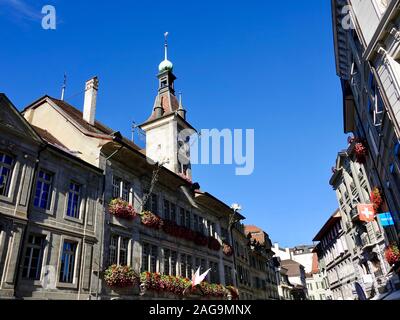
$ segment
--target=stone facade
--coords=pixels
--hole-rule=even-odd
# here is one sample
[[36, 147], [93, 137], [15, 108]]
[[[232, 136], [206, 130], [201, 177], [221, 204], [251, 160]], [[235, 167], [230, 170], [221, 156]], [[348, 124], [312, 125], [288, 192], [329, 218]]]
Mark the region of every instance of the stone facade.
[[96, 286], [96, 277], [92, 272], [95, 265], [99, 266], [99, 234], [103, 218], [98, 201], [101, 193], [102, 174], [100, 170], [87, 164], [75, 156], [46, 132], [30, 126], [5, 96], [0, 95], [1, 111], [1, 122], [6, 124], [1, 126], [2, 139], [0, 147], [3, 158], [2, 166], [4, 169], [4, 154], [11, 159], [8, 176], [2, 178], [7, 188], [2, 192], [0, 217], [1, 233], [0, 251], [1, 279], [0, 296], [57, 299], [87, 299]]

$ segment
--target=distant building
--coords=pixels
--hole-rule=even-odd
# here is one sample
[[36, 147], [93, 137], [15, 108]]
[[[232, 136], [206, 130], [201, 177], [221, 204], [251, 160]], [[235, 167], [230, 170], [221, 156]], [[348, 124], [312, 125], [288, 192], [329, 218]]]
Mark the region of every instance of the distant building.
[[290, 283], [288, 275], [288, 269], [280, 265], [279, 270], [279, 284], [278, 288], [279, 296], [280, 300], [293, 300], [294, 298], [292, 294], [292, 289], [293, 291], [294, 286]]
[[327, 281], [322, 272], [320, 272], [318, 264], [318, 256], [314, 251], [312, 262], [312, 271], [306, 274], [306, 281], [308, 293], [308, 300], [327, 300], [331, 299], [331, 293], [328, 286]]
[[294, 300], [306, 300], [308, 295], [307, 291], [306, 280], [306, 275], [304, 267], [299, 263], [293, 260], [281, 260], [281, 267], [287, 270], [287, 275], [289, 282], [293, 285], [292, 294]]

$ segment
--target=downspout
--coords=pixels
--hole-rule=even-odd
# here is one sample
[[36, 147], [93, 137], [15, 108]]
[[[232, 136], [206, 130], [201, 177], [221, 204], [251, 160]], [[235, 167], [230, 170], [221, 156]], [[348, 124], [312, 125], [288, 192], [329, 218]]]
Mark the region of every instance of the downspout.
[[103, 226], [101, 236], [101, 240], [99, 254], [98, 258], [99, 258], [98, 262], [99, 266], [98, 271], [98, 278], [96, 292], [96, 300], [98, 300], [99, 294], [99, 290], [101, 278], [101, 268], [103, 265], [103, 260], [102, 262], [103, 257], [104, 243], [104, 238], [106, 223], [106, 218], [105, 220], [106, 215], [105, 204], [105, 193], [106, 179], [106, 175], [107, 161], [109, 160], [120, 152], [124, 147], [121, 143], [121, 147], [105, 159], [105, 168], [103, 174], [102, 193], [101, 197], [102, 201], [103, 213], [102, 215], [103, 219], [102, 224]]
[[15, 291], [14, 295], [16, 295], [18, 288], [20, 280], [23, 267], [21, 264], [22, 264], [23, 258], [22, 256], [24, 252], [25, 243], [26, 241], [29, 222], [30, 210], [32, 205], [32, 201], [34, 192], [34, 186], [36, 179], [37, 173], [39, 166], [41, 153], [47, 148], [47, 147], [46, 143], [39, 148], [35, 165], [33, 173], [32, 186], [31, 190], [30, 190], [28, 203], [27, 210], [27, 222], [24, 228], [24, 230], [21, 242], [20, 248], [20, 252], [18, 255], [17, 263], [16, 265], [18, 266], [15, 283]]

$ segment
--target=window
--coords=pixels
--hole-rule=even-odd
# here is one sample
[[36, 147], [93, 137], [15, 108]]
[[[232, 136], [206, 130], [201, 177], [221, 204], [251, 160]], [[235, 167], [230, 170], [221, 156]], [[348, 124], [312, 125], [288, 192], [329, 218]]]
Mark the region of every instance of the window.
[[226, 243], [230, 244], [229, 234], [228, 229], [224, 228], [221, 228], [221, 235], [222, 241], [226, 242]]
[[129, 202], [130, 202], [130, 188], [131, 188], [129, 183], [125, 181], [123, 181], [122, 184], [122, 195], [121, 197], [124, 201]]
[[130, 202], [130, 192], [131, 186], [129, 182], [125, 181], [118, 177], [114, 176], [113, 178], [112, 185], [112, 195], [113, 199], [121, 198], [123, 200], [127, 202]]
[[225, 280], [225, 284], [226, 286], [233, 285], [232, 270], [232, 268], [228, 266], [224, 266]]
[[28, 239], [27, 247], [26, 249], [23, 267], [23, 278], [33, 280], [40, 280], [41, 273], [42, 267], [43, 254], [45, 242], [45, 236], [39, 235], [40, 236], [34, 235], [30, 235]]
[[112, 265], [120, 265], [124, 266], [128, 265], [129, 261], [128, 262], [129, 243], [130, 239], [128, 238], [122, 237], [115, 234], [111, 236], [109, 248], [109, 264]]
[[184, 254], [181, 254], [181, 275], [182, 277], [191, 278], [192, 274], [193, 263], [192, 258], [193, 260], [192, 256]]
[[185, 226], [185, 227], [190, 229], [191, 227], [191, 219], [190, 212], [185, 210], [184, 208], [179, 208], [179, 223], [181, 226]]
[[193, 215], [193, 230], [197, 232], [199, 231], [199, 217], [197, 215]]
[[53, 178], [53, 174], [50, 173], [43, 170], [40, 170], [38, 174], [34, 202], [34, 206], [37, 208], [48, 210], [50, 209], [51, 199], [52, 186]]
[[150, 211], [154, 213], [154, 214], [158, 214], [158, 197], [157, 195], [152, 193], [148, 198], [148, 199], [145, 205], [145, 209], [146, 211]]
[[217, 238], [216, 225], [214, 222], [210, 222], [208, 223], [209, 229], [209, 233], [211, 237]]
[[167, 275], [176, 276], [177, 274], [176, 270], [177, 254], [176, 252], [169, 249], [164, 249], [164, 274]]
[[119, 178], [114, 176], [113, 178], [112, 187], [112, 193], [113, 199], [120, 198], [121, 194], [121, 184], [122, 180]]
[[13, 158], [1, 152], [0, 153], [0, 195], [3, 196], [8, 196], [12, 170], [13, 160]]
[[172, 203], [167, 200], [164, 200], [164, 215], [165, 219], [175, 222], [176, 222], [176, 205]]
[[67, 215], [68, 216], [70, 217], [79, 219], [80, 215], [80, 193], [81, 187], [80, 185], [73, 182], [70, 183], [70, 184], [68, 196]]
[[65, 283], [73, 283], [75, 271], [75, 265], [76, 255], [77, 243], [69, 241], [64, 241], [63, 248], [62, 256], [61, 259], [60, 282]]
[[219, 264], [216, 262], [209, 261], [209, 268], [211, 268], [210, 274], [210, 282], [214, 284], [218, 284], [220, 282], [219, 273]]
[[157, 272], [158, 251], [158, 247], [153, 245], [147, 244], [143, 244], [142, 253], [142, 272], [146, 271], [153, 272], [151, 273]]
[[176, 276], [177, 274], [177, 252], [173, 251], [171, 253], [171, 275]]

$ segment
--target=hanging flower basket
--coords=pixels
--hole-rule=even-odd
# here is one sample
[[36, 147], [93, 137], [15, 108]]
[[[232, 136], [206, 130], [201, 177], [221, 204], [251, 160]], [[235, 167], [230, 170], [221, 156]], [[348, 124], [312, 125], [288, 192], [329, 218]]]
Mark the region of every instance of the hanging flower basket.
[[379, 188], [375, 187], [372, 191], [370, 195], [370, 198], [371, 202], [374, 206], [375, 212], [380, 212], [380, 210], [383, 204], [383, 199]]
[[238, 300], [239, 298], [239, 290], [233, 286], [227, 286], [226, 288], [230, 293], [232, 297], [232, 300]]
[[141, 223], [147, 227], [154, 229], [160, 229], [162, 225], [162, 219], [153, 213], [149, 211], [146, 211], [141, 214]]
[[108, 286], [114, 288], [124, 288], [134, 286], [139, 283], [139, 278], [130, 266], [126, 266], [112, 265], [104, 273], [104, 279], [107, 285]]
[[209, 237], [208, 242], [208, 248], [215, 251], [219, 251], [221, 249], [221, 245], [218, 240], [213, 237]]
[[364, 139], [356, 138], [352, 138], [351, 140], [350, 138], [351, 144], [354, 143], [355, 143], [354, 148], [354, 152], [356, 160], [358, 163], [363, 164], [367, 161], [366, 160], [368, 154], [368, 150], [366, 142]]
[[114, 199], [110, 202], [109, 207], [109, 213], [117, 217], [127, 219], [134, 219], [137, 215], [137, 214], [132, 205], [131, 206], [128, 202], [121, 199]]
[[385, 257], [389, 265], [393, 266], [399, 263], [400, 261], [400, 253], [399, 249], [397, 245], [394, 244], [386, 248], [385, 253]]
[[232, 246], [228, 245], [230, 244], [224, 243], [223, 248], [223, 253], [227, 256], [232, 256], [233, 254], [233, 250]]

